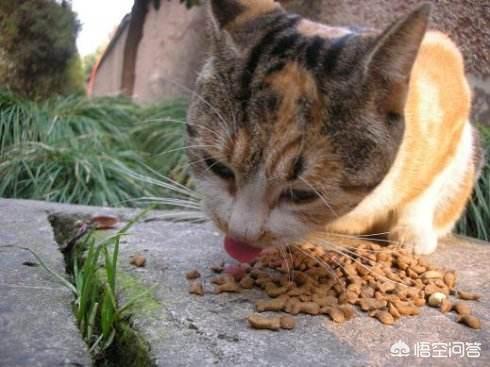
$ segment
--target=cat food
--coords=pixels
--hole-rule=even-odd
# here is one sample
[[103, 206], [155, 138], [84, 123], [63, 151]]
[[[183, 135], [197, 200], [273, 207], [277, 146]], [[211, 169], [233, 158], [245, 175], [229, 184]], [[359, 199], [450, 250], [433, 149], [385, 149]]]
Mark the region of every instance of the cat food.
[[468, 300], [477, 301], [480, 299], [480, 295], [473, 293], [472, 293], [459, 290], [457, 292], [458, 298], [459, 298], [463, 300]]
[[465, 315], [460, 316], [457, 321], [457, 322], [462, 323], [474, 329], [480, 329], [481, 325], [480, 320], [476, 317], [472, 315], [465, 314]]
[[233, 281], [226, 282], [220, 285], [216, 285], [215, 288], [215, 292], [216, 294], [225, 293], [235, 293], [240, 292], [240, 288], [238, 284], [233, 280]]
[[472, 313], [471, 310], [470, 306], [466, 305], [468, 304], [460, 303], [455, 303], [452, 308], [454, 311], [460, 315], [469, 315]]
[[135, 266], [136, 267], [144, 267], [146, 263], [146, 258], [142, 255], [132, 255], [130, 259], [130, 264]]
[[296, 325], [296, 321], [295, 320], [292, 316], [286, 315], [280, 317], [280, 326], [281, 328], [286, 330], [290, 330], [294, 329]]
[[453, 309], [453, 305], [452, 304], [449, 300], [445, 299], [442, 300], [440, 307], [440, 311], [443, 313], [447, 313]]
[[[309, 245], [288, 249], [290, 254], [286, 257], [281, 256], [278, 250], [268, 251], [260, 256], [252, 266], [222, 266], [224, 273], [217, 275], [210, 280], [216, 285], [215, 293], [237, 292], [254, 288], [264, 293], [266, 297], [255, 302], [256, 313], [250, 316], [248, 321], [252, 328], [273, 330], [288, 329], [295, 319], [288, 315], [307, 314], [315, 317], [324, 315], [337, 324], [345, 322], [356, 316], [355, 308], [378, 320], [385, 325], [394, 325], [401, 317], [412, 317], [420, 314], [421, 307], [427, 305], [437, 308], [444, 314], [453, 311], [459, 315], [458, 322], [473, 328], [480, 328], [479, 319], [471, 315], [471, 308], [463, 302], [453, 303], [449, 298], [455, 295], [462, 300], [479, 300], [478, 294], [456, 290], [456, 275], [454, 271], [439, 269], [406, 250], [393, 245], [383, 246], [372, 243], [363, 243], [357, 247], [347, 249], [345, 255]], [[261, 315], [262, 312], [276, 312], [284, 314], [277, 318], [268, 318]], [[287, 322], [281, 321], [282, 317], [287, 318]]]
[[198, 295], [199, 296], [203, 296], [204, 294], [204, 290], [203, 285], [201, 281], [200, 281], [195, 280], [190, 282], [189, 291], [190, 294]]
[[191, 280], [193, 280], [201, 277], [201, 274], [196, 270], [192, 270], [194, 271], [187, 272], [186, 275], [186, 279]]
[[281, 327], [281, 322], [279, 317], [271, 318], [267, 318], [257, 314], [252, 314], [247, 319], [251, 327], [255, 329], [264, 329], [276, 331], [280, 329]]

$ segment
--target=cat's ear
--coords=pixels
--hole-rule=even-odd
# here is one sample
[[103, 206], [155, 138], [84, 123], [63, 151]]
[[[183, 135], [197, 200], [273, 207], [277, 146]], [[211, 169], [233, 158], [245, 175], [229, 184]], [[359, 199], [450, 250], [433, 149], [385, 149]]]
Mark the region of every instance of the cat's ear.
[[233, 37], [235, 32], [239, 32], [241, 25], [270, 12], [277, 10], [282, 9], [281, 5], [274, 0], [210, 0], [210, 10], [214, 31], [218, 33], [226, 32]]
[[214, 22], [215, 27], [219, 30], [223, 30], [241, 15], [246, 9], [242, 2], [238, 0], [210, 0], [210, 7], [212, 18]]
[[431, 8], [430, 4], [426, 3], [419, 6], [410, 13], [404, 17], [399, 19], [390, 26], [379, 36], [378, 40], [371, 49], [365, 60], [365, 71], [368, 82], [382, 83], [385, 90], [393, 106], [387, 106], [387, 108], [399, 109], [404, 107], [411, 71], [423, 38], [427, 29]]

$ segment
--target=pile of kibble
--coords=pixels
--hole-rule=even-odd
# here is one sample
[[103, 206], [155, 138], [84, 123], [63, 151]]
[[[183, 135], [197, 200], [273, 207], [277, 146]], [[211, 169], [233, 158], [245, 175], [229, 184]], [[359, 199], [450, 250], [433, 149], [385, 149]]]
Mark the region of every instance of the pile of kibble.
[[[247, 318], [252, 328], [274, 330], [295, 328], [294, 315], [302, 314], [317, 315], [326, 315], [337, 324], [352, 319], [356, 314], [356, 308], [387, 325], [393, 325], [399, 318], [418, 315], [421, 308], [427, 305], [438, 308], [442, 313], [455, 312], [459, 315], [457, 321], [475, 329], [480, 329], [480, 320], [472, 314], [471, 306], [466, 301], [479, 301], [479, 295], [456, 289], [456, 275], [454, 271], [438, 269], [422, 258], [412, 255], [409, 251], [393, 245], [383, 246], [373, 243], [363, 243], [357, 247], [346, 250], [344, 255], [310, 245], [304, 245], [299, 248], [289, 248], [289, 256], [281, 256], [280, 250], [272, 250], [260, 256], [256, 262], [251, 265], [236, 266], [228, 269], [222, 264], [210, 268], [216, 275], [212, 280], [215, 286], [212, 293], [239, 292], [245, 289], [257, 288], [262, 290], [267, 297], [255, 303], [256, 312]], [[186, 274], [189, 283], [189, 293], [202, 296], [206, 293], [199, 271], [195, 270]], [[266, 311], [282, 312], [279, 317], [265, 317], [259, 314]]]

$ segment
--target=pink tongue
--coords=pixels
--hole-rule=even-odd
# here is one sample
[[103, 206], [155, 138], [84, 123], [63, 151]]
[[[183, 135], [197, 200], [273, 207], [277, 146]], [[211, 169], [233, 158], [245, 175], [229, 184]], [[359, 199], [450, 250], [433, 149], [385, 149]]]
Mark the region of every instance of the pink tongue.
[[241, 262], [250, 262], [257, 258], [262, 250], [260, 248], [252, 247], [245, 243], [226, 237], [224, 241], [224, 247], [227, 253], [232, 257], [237, 260]]

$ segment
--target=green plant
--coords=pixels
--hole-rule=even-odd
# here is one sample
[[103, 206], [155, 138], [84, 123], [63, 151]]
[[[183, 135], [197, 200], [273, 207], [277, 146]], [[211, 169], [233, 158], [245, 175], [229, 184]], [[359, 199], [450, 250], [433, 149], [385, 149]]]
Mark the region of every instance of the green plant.
[[67, 258], [71, 262], [69, 269], [71, 276], [71, 281], [64, 276], [50, 269], [37, 253], [28, 248], [20, 247], [21, 249], [29, 251], [36, 259], [41, 267], [49, 273], [59, 282], [71, 291], [74, 297], [73, 307], [75, 316], [82, 336], [89, 346], [89, 351], [98, 357], [110, 347], [117, 336], [119, 324], [129, 317], [132, 306], [136, 304], [139, 299], [145, 296], [151, 289], [142, 290], [122, 305], [118, 301], [118, 260], [120, 239], [126, 234], [133, 224], [146, 215], [148, 208], [134, 218], [120, 230], [110, 236], [97, 240], [95, 232], [91, 230], [76, 244]]
[[490, 241], [490, 128], [485, 126], [480, 126], [482, 142], [486, 153], [484, 166], [481, 175], [475, 188], [472, 198], [466, 208], [465, 214], [458, 223], [456, 232], [469, 236], [478, 238], [483, 240]]
[[81, 65], [77, 62], [78, 56], [75, 42], [80, 25], [70, 5], [65, 1], [60, 2], [53, 0], [20, 0], [16, 1], [0, 1], [0, 84], [7, 86], [17, 93], [34, 98], [44, 98], [52, 95], [72, 93], [80, 90], [80, 80], [77, 74], [81, 73]]
[[[185, 169], [185, 159], [183, 148], [183, 122], [185, 115], [185, 102], [178, 102], [146, 107], [140, 107], [123, 98], [103, 98], [91, 99], [81, 96], [59, 97], [40, 102], [35, 102], [18, 97], [10, 93], [0, 91], [0, 197], [27, 198], [81, 204], [112, 206], [136, 206], [141, 199], [150, 201], [156, 198], [164, 198], [161, 204], [166, 207], [170, 205], [183, 206], [183, 201], [170, 203], [165, 197], [178, 198], [185, 200], [194, 194], [180, 184], [190, 185]], [[197, 200], [191, 200], [194, 207]]]

